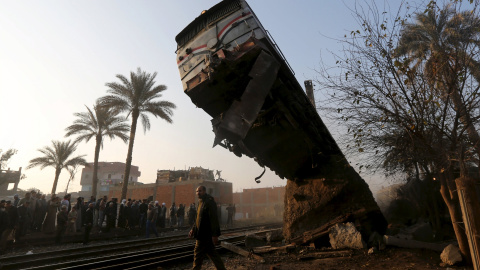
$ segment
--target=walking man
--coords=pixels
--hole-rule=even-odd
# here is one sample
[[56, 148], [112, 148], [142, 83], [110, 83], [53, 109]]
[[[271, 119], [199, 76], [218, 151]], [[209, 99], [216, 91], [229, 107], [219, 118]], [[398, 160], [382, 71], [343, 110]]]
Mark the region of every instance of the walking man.
[[219, 244], [220, 228], [217, 213], [217, 206], [214, 200], [210, 195], [206, 194], [206, 190], [205, 186], [200, 186], [195, 189], [199, 200], [199, 204], [197, 210], [197, 215], [195, 224], [189, 233], [189, 237], [197, 239], [194, 251], [194, 255], [193, 270], [200, 270], [205, 256], [206, 255], [212, 260], [217, 270], [226, 270], [226, 269], [222, 261], [214, 246]]

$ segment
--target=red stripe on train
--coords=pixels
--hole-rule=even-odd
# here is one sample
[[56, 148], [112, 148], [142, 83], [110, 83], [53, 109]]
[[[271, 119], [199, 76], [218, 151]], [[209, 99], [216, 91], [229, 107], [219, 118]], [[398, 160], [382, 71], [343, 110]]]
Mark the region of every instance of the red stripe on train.
[[[195, 52], [197, 50], [202, 49], [207, 47], [206, 43], [205, 45], [200, 46], [193, 49], [192, 48], [192, 52], [191, 53]], [[178, 61], [177, 60], [177, 65], [184, 60], [185, 60], [188, 55], [185, 55], [183, 59]]]
[[217, 36], [218, 37], [220, 37], [227, 28], [236, 21], [246, 16], [251, 14], [251, 12], [249, 12], [243, 15], [240, 15], [240, 16], [234, 19], [230, 22], [221, 30]]

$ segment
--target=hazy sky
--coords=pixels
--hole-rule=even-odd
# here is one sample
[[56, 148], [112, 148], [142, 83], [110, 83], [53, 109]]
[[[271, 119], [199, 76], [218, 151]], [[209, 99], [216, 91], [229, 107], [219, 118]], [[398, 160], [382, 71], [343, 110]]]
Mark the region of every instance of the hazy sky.
[[[248, 157], [239, 158], [221, 147], [212, 148], [214, 136], [209, 117], [204, 111], [195, 107], [183, 91], [176, 63], [176, 49], [175, 36], [204, 10], [216, 4], [218, 0], [185, 0], [181, 1], [153, 0], [75, 1], [53, 0], [32, 1], [20, 0], [0, 0], [0, 149], [16, 148], [18, 152], [9, 163], [10, 168], [26, 167], [30, 159], [40, 156], [38, 149], [51, 144], [51, 140], [64, 140], [65, 129], [75, 119], [72, 113], [85, 111], [85, 105], [91, 107], [96, 99], [106, 94], [105, 83], [116, 81], [116, 74], [127, 75], [138, 67], [150, 73], [158, 72], [156, 82], [168, 86], [162, 98], [178, 105], [173, 117], [173, 125], [150, 116], [151, 130], [144, 134], [142, 127], [138, 128], [133, 153], [133, 165], [139, 166], [141, 173], [140, 182], [151, 183], [155, 181], [157, 169], [182, 169], [191, 166], [222, 170], [222, 177], [233, 183], [234, 192], [246, 188], [285, 185], [286, 181], [280, 179], [268, 169], [258, 185], [253, 180], [263, 169]], [[347, 7], [353, 5], [355, 1], [285, 0], [250, 0], [250, 5], [266, 29], [271, 32], [293, 69], [300, 84], [305, 80], [314, 78], [321, 54], [328, 62], [328, 51], [338, 51], [341, 45], [328, 37], [339, 38], [357, 27]], [[21, 181], [19, 187], [25, 189], [35, 187], [44, 192], [50, 192], [54, 177], [54, 168], [24, 170], [27, 178]], [[106, 140], [99, 161], [125, 162], [128, 145], [117, 139], [113, 141]], [[88, 161], [93, 163], [94, 141], [79, 144], [77, 154], [85, 154]], [[62, 171], [56, 192], [64, 191], [68, 178], [68, 171]], [[79, 172], [70, 190], [79, 190]]]

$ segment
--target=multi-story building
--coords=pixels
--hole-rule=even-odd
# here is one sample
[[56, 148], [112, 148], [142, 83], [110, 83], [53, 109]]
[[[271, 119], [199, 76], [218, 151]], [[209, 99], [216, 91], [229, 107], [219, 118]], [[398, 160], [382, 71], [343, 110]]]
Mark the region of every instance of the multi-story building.
[[[125, 167], [126, 163], [116, 162], [98, 162], [98, 168], [97, 177], [98, 179], [97, 196], [108, 195], [111, 187], [120, 185], [121, 182], [123, 182]], [[92, 189], [93, 163], [88, 163], [89, 166], [82, 169], [81, 179], [80, 183], [82, 187], [81, 191], [84, 196], [88, 196], [88, 194]], [[136, 184], [138, 183], [138, 178], [141, 174], [138, 166], [133, 166], [132, 164], [130, 172], [129, 183]]]
[[[127, 198], [138, 199], [146, 199], [157, 200], [161, 203], [165, 202], [168, 208], [174, 201], [177, 205], [182, 204], [190, 205], [192, 203], [198, 203], [198, 199], [196, 195], [196, 188], [200, 185], [205, 186], [208, 194], [214, 197], [215, 201], [220, 205], [227, 205], [232, 203], [232, 183], [227, 182], [220, 177], [220, 171], [216, 172], [217, 179], [215, 179], [213, 170], [207, 169], [200, 167], [192, 167], [187, 170], [157, 170], [157, 178], [156, 183], [133, 186], [129, 186], [127, 193]], [[121, 194], [121, 186], [110, 189], [108, 198], [120, 198]]]
[[221, 171], [217, 171], [218, 178], [216, 180], [214, 176], [214, 171], [209, 169], [205, 169], [201, 167], [191, 167], [187, 170], [157, 170], [157, 177], [156, 181], [160, 184], [164, 184], [170, 182], [174, 182], [178, 181], [178, 182], [190, 180], [198, 180], [200, 179], [214, 181], [223, 181], [219, 175]]

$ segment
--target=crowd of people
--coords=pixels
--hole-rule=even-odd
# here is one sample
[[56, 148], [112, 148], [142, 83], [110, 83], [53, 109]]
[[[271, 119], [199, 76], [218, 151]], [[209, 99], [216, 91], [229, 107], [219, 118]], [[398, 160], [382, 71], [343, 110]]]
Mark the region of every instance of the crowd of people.
[[[92, 196], [88, 201], [79, 196], [74, 203], [69, 193], [61, 198], [54, 194], [47, 202], [45, 195], [32, 191], [25, 194], [23, 198], [15, 195], [13, 201], [0, 200], [0, 252], [4, 254], [7, 242], [10, 238], [18, 241], [27, 234], [33, 232], [41, 232], [54, 235], [56, 243], [61, 243], [63, 236], [67, 234], [84, 232], [84, 244], [88, 244], [91, 228], [97, 228], [99, 232], [108, 232], [116, 227], [128, 230], [144, 230], [147, 238], [153, 233], [158, 236], [157, 228], [193, 226], [195, 222], [197, 209], [194, 203], [189, 205], [181, 204], [177, 206], [173, 203], [168, 209], [165, 203], [157, 201], [123, 199], [119, 206], [116, 197], [109, 200], [106, 195], [97, 200]], [[227, 207], [228, 215], [228, 224], [231, 224], [235, 207], [231, 205]]]

